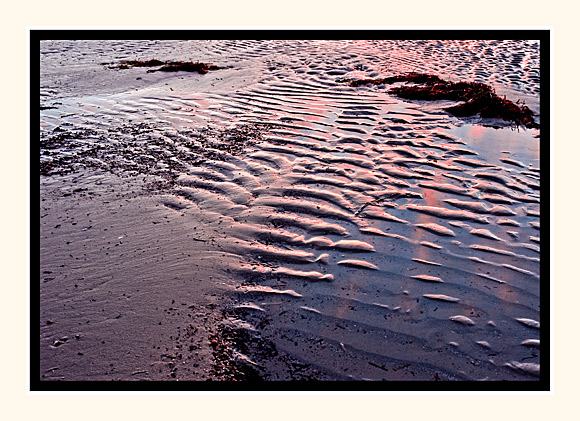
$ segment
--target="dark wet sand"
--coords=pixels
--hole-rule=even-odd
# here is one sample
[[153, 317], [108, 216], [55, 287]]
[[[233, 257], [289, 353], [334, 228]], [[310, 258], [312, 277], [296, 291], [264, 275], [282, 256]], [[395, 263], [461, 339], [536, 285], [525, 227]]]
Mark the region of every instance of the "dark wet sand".
[[159, 196], [152, 197], [146, 180], [122, 179], [109, 174], [101, 175], [82, 173], [41, 182], [40, 317], [40, 379], [87, 380], [164, 380], [181, 377], [204, 380], [210, 377], [211, 350], [208, 345], [208, 336], [214, 331], [220, 315], [217, 310], [225, 296], [218, 286], [229, 279], [214, 264], [214, 259], [219, 258], [209, 245], [212, 227], [202, 220], [193, 226], [191, 221], [185, 223], [182, 213], [159, 204]]

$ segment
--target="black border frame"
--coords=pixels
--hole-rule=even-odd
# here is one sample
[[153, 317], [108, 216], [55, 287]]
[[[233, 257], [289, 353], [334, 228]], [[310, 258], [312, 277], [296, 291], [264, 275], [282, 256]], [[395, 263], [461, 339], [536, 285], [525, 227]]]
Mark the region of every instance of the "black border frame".
[[93, 40], [122, 39], [357, 39], [444, 39], [452, 40], [477, 39], [532, 39], [540, 41], [540, 107], [541, 111], [540, 172], [541, 181], [540, 186], [540, 236], [541, 240], [540, 269], [540, 321], [543, 326], [540, 332], [540, 337], [543, 344], [540, 358], [541, 372], [539, 380], [522, 381], [484, 382], [469, 381], [447, 382], [401, 381], [386, 382], [344, 381], [331, 382], [327, 381], [262, 382], [258, 383], [205, 381], [43, 381], [38, 378], [38, 372], [33, 368], [40, 359], [38, 344], [38, 327], [40, 298], [37, 289], [33, 288], [32, 274], [39, 263], [32, 260], [32, 245], [39, 244], [39, 228], [33, 217], [40, 217], [39, 209], [32, 193], [36, 191], [32, 184], [38, 174], [39, 162], [30, 147], [30, 276], [29, 282], [30, 298], [29, 379], [30, 391], [70, 392], [75, 391], [123, 391], [130, 392], [153, 391], [165, 392], [176, 391], [231, 392], [352, 392], [387, 392], [391, 391], [422, 392], [508, 391], [519, 392], [551, 391], [552, 371], [551, 360], [550, 305], [551, 291], [550, 264], [551, 255], [550, 242], [550, 180], [551, 108], [550, 103], [551, 81], [551, 48], [552, 32], [548, 29], [342, 29], [150, 29], [29, 29], [29, 42], [30, 100], [29, 104], [30, 122], [30, 146], [36, 137], [40, 118], [33, 118], [39, 99], [38, 92], [40, 49], [40, 40], [74, 39]]

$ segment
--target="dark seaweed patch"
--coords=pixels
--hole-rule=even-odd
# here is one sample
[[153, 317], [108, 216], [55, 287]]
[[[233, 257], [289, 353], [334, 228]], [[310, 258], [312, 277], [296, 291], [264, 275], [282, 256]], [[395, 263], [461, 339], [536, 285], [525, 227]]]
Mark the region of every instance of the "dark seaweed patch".
[[[195, 130], [183, 130], [176, 132], [169, 132], [144, 123], [127, 123], [120, 127], [95, 130], [72, 127], [65, 128], [58, 126], [50, 133], [40, 138], [40, 175], [66, 174], [84, 168], [92, 168], [119, 173], [136, 171], [142, 174], [158, 175], [171, 181], [189, 165], [200, 165], [209, 160], [223, 161], [230, 155], [239, 155], [247, 148], [262, 141], [264, 133], [270, 129], [269, 125], [264, 123], [252, 124], [224, 129], [202, 128]], [[165, 141], [164, 138], [175, 140], [175, 144]]]
[[534, 114], [527, 106], [512, 102], [505, 98], [500, 98], [491, 86], [477, 82], [456, 82], [446, 81], [434, 75], [415, 73], [411, 73], [380, 79], [340, 80], [338, 82], [345, 82], [354, 87], [369, 84], [375, 85], [392, 84], [398, 82], [414, 83], [411, 85], [392, 87], [388, 92], [401, 98], [415, 100], [442, 100], [463, 101], [463, 103], [453, 106], [444, 108], [444, 110], [457, 117], [467, 117], [479, 114], [483, 118], [501, 119], [528, 128], [539, 128], [539, 124], [534, 121]]
[[210, 71], [222, 69], [221, 68], [210, 63], [175, 61], [162, 61], [155, 59], [145, 61], [137, 60], [122, 61], [118, 65], [110, 66], [113, 69], [127, 69], [135, 67], [160, 67], [157, 69], [151, 69], [146, 72], [150, 73], [159, 71], [164, 72], [175, 72], [179, 71], [192, 72], [196, 72], [204, 75]]
[[402, 75], [397, 75], [380, 79], [361, 79], [355, 80], [339, 79], [338, 82], [344, 82], [355, 87], [368, 84], [375, 85], [392, 84], [398, 82], [409, 82], [419, 84], [429, 84], [444, 83], [445, 81], [435, 75], [416, 73], [410, 73]]
[[212, 371], [217, 380], [238, 381], [263, 381], [262, 368], [250, 360], [245, 360], [235, 356], [238, 351], [241, 355], [258, 353], [269, 358], [278, 354], [275, 348], [269, 341], [262, 340], [243, 329], [237, 329], [229, 326], [219, 325], [217, 333], [209, 337], [211, 347], [214, 360]]
[[129, 61], [125, 61], [121, 62], [121, 66], [126, 66], [126, 68], [133, 67], [151, 67], [160, 66], [166, 63], [156, 59], [152, 59], [152, 60], [145, 61], [135, 60]]

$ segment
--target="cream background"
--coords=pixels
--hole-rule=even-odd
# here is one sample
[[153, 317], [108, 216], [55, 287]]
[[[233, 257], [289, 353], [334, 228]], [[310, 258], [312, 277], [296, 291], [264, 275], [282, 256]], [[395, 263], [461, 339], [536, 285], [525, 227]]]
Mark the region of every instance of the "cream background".
[[[123, 419], [156, 420], [179, 416], [189, 419], [265, 419], [282, 420], [309, 419], [332, 420], [404, 419], [445, 420], [570, 419], [577, 413], [578, 377], [578, 326], [575, 320], [579, 279], [574, 265], [578, 249], [576, 172], [578, 164], [577, 134], [571, 130], [578, 119], [578, 111], [574, 107], [579, 98], [575, 75], [578, 68], [578, 33], [577, 14], [569, 1], [502, 1], [492, 0], [479, 4], [456, 1], [435, 2], [424, 0], [396, 3], [374, 0], [364, 2], [312, 1], [297, 0], [284, 4], [265, 1], [221, 2], [128, 2], [104, 0], [92, 3], [34, 0], [4, 5], [2, 32], [2, 82], [0, 108], [2, 119], [1, 152], [2, 220], [2, 303], [0, 307], [2, 370], [0, 395], [2, 402], [0, 409], [4, 419], [112, 420]], [[28, 306], [27, 289], [28, 275], [29, 225], [38, 223], [28, 220], [29, 155], [27, 134], [27, 27], [106, 27], [214, 27], [267, 26], [361, 28], [476, 28], [553, 28], [552, 107], [552, 170], [550, 176], [552, 196], [552, 321], [553, 393], [518, 395], [505, 393], [469, 394], [428, 394], [322, 395], [316, 394], [195, 396], [174, 394], [146, 396], [111, 393], [105, 395], [85, 394], [31, 394], [27, 392]], [[33, 249], [29, 258], [34, 262], [37, 251]], [[541, 181], [548, 180], [544, 172]]]

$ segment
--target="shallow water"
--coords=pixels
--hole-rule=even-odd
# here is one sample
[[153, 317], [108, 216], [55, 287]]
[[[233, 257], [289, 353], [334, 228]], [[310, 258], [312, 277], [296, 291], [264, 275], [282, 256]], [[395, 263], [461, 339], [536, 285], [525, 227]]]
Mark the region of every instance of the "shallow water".
[[[461, 120], [444, 113], [437, 103], [407, 102], [391, 96], [381, 87], [350, 87], [336, 81], [341, 78], [385, 76], [410, 71], [435, 73], [454, 80], [465, 79], [488, 83], [513, 100], [524, 98], [533, 111], [539, 108], [539, 46], [531, 41], [114, 41], [45, 41], [41, 43], [41, 104], [54, 107], [41, 111], [41, 161], [54, 168], [81, 169], [85, 167], [157, 175], [167, 182], [163, 198], [168, 212], [180, 212], [194, 219], [200, 212], [222, 222], [220, 250], [237, 257], [230, 262], [232, 296], [245, 329], [258, 330], [282, 352], [315, 368], [320, 379], [517, 380], [535, 379], [539, 371], [539, 184], [539, 130], [485, 127], [478, 119]], [[202, 75], [146, 73], [144, 69], [113, 70], [100, 63], [136, 58], [210, 61], [226, 69]], [[252, 140], [241, 148], [223, 148], [224, 142], [238, 136]]]

